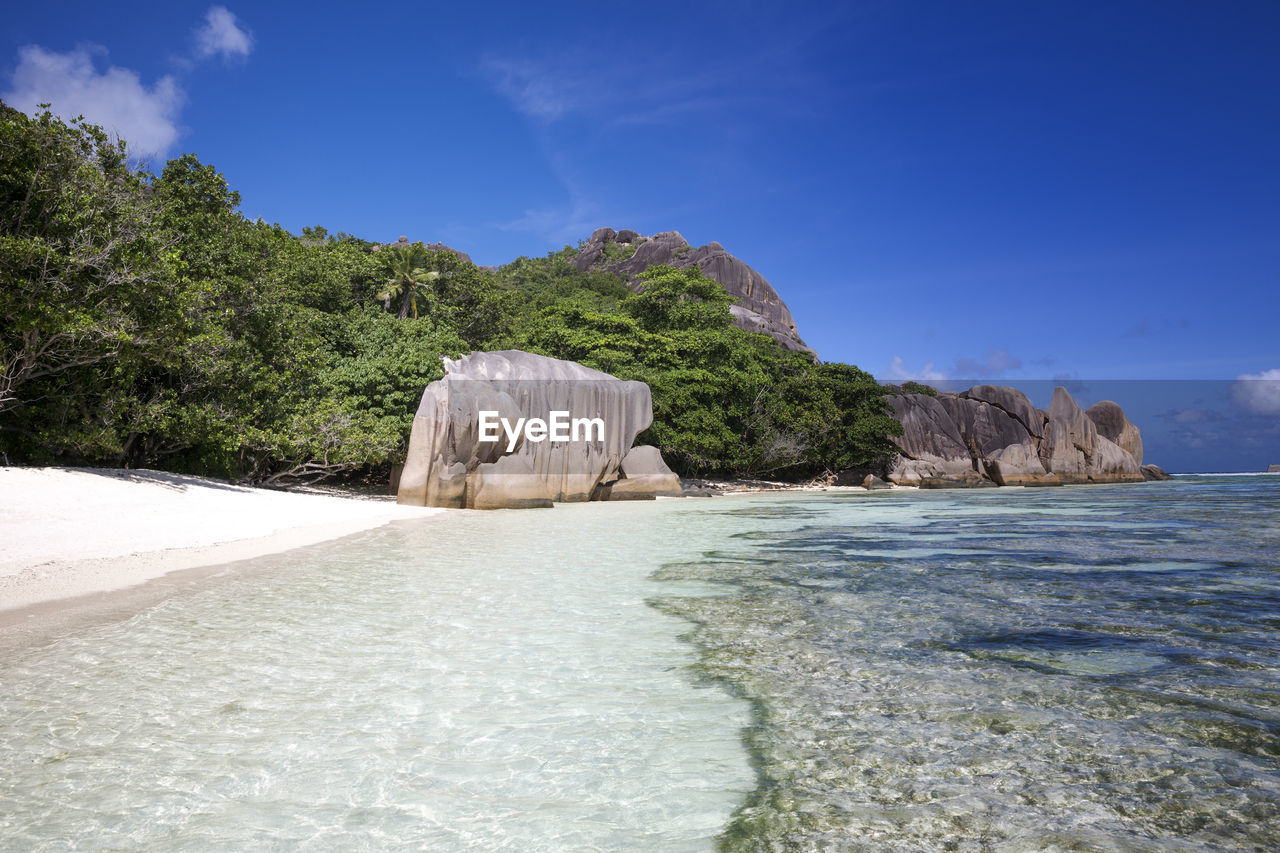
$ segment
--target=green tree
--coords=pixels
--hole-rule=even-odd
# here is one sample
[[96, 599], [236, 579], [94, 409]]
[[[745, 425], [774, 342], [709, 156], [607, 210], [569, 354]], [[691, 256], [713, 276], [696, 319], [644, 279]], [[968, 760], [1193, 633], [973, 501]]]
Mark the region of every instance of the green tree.
[[114, 359], [131, 346], [142, 345], [161, 323], [148, 328], [142, 307], [161, 301], [171, 259], [155, 226], [155, 207], [143, 191], [149, 174], [129, 166], [124, 142], [111, 140], [102, 129], [78, 119], [65, 123], [46, 110], [33, 119], [0, 102], [0, 286], [0, 416], [41, 395], [31, 391], [32, 384]]
[[418, 299], [426, 300], [432, 292], [432, 285], [442, 274], [436, 270], [428, 270], [422, 265], [424, 261], [424, 250], [420, 243], [407, 247], [387, 250], [392, 253], [391, 267], [392, 275], [378, 295], [389, 311], [393, 300], [400, 300], [399, 319], [405, 319], [411, 312], [414, 319], [418, 318]]

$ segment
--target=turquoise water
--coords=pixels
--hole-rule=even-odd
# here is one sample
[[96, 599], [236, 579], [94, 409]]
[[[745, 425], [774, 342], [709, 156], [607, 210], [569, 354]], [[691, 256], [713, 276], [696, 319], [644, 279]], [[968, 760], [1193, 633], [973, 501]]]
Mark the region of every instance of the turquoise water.
[[1135, 486], [960, 492], [819, 493], [473, 513], [388, 527], [337, 543], [249, 563], [137, 612], [9, 654], [0, 667], [0, 849], [99, 849], [922, 850], [1272, 850], [1280, 840], [1280, 478], [1204, 477]]
[[702, 673], [722, 679], [755, 703], [756, 719], [747, 740], [761, 767], [761, 782], [731, 824], [724, 843], [731, 849], [1044, 850], [1280, 850], [1280, 478], [1194, 477], [1167, 484], [1039, 490], [887, 494], [872, 501], [838, 497], [765, 502], [717, 510], [756, 523], [731, 546], [661, 570], [659, 579], [715, 581], [725, 590], [718, 598], [666, 598], [663, 609], [697, 621]]

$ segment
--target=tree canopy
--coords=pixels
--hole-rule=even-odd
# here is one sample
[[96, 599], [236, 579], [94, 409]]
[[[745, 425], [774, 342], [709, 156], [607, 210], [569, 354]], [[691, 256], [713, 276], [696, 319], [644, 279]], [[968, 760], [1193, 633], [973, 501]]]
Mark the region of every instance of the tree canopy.
[[266, 483], [315, 480], [335, 476], [381, 476], [403, 457], [414, 411], [425, 385], [442, 374], [441, 358], [484, 349], [516, 348], [581, 362], [625, 379], [643, 380], [652, 388], [656, 418], [646, 436], [681, 474], [801, 477], [869, 463], [892, 451], [888, 436], [898, 429], [873, 378], [853, 366], [818, 363], [732, 325], [726, 291], [697, 271], [650, 267], [637, 293], [609, 273], [575, 270], [573, 247], [486, 270], [439, 246], [387, 247], [312, 225], [296, 236], [277, 225], [248, 220], [239, 211], [240, 198], [215, 168], [190, 153], [167, 162], [158, 176], [129, 163], [126, 145], [83, 121], [64, 122], [47, 111], [32, 118], [0, 103], [0, 450], [10, 461], [149, 467]]

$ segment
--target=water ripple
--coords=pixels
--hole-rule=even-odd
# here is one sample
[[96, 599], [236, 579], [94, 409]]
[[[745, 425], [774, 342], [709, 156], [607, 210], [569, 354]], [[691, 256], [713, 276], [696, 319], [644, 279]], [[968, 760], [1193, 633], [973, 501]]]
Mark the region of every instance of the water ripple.
[[[705, 676], [725, 680], [756, 704], [756, 723], [748, 735], [762, 781], [721, 841], [726, 849], [1270, 850], [1280, 847], [1280, 569], [1275, 545], [1280, 499], [1275, 482], [1201, 479], [1172, 486], [891, 496], [872, 507], [845, 497], [820, 498], [825, 515], [792, 529], [760, 529], [714, 559], [665, 567], [658, 576], [718, 582], [726, 592], [717, 598], [663, 598], [657, 606], [694, 621]], [[892, 508], [910, 503], [900, 518]]]

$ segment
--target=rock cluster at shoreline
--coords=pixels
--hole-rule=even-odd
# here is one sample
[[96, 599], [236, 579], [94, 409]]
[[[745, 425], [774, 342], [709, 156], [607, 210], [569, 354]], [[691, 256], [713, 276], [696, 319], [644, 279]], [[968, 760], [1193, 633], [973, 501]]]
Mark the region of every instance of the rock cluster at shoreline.
[[[445, 359], [446, 377], [427, 386], [413, 424], [406, 461], [399, 480], [398, 503], [420, 506], [490, 509], [550, 506], [554, 502], [645, 499], [683, 494], [679, 478], [668, 468], [655, 447], [631, 447], [637, 435], [653, 422], [649, 387], [641, 382], [620, 380], [577, 363], [512, 350], [497, 352], [476, 352], [456, 360]], [[533, 440], [526, 435], [495, 441], [482, 441], [480, 412], [494, 412], [513, 423], [522, 418], [548, 418], [551, 412], [569, 412], [575, 417], [598, 418], [604, 423], [600, 434], [588, 438], [586, 432], [568, 441]]]
[[889, 398], [896, 417], [903, 425], [905, 434], [894, 439], [901, 451], [888, 467], [885, 479], [895, 484], [931, 488], [952, 488], [1005, 486], [1049, 486], [1091, 483], [1128, 483], [1168, 478], [1156, 465], [1142, 465], [1143, 448], [1139, 430], [1113, 401], [1103, 401], [1083, 411], [1063, 386], [1056, 388], [1048, 411], [1036, 408], [1022, 392], [1011, 387], [980, 385], [960, 393], [900, 393]]

